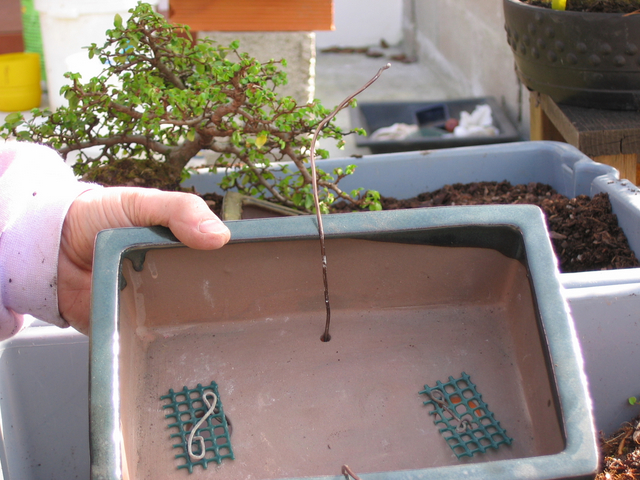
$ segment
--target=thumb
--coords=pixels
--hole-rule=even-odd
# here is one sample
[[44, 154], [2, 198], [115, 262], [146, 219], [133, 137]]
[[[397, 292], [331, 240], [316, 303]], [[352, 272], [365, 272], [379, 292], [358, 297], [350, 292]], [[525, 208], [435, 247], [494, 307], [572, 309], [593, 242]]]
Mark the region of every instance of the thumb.
[[181, 192], [168, 192], [152, 189], [128, 188], [124, 187], [121, 198], [122, 206], [133, 226], [147, 226], [160, 225], [170, 228], [173, 234], [182, 242], [189, 247], [197, 249], [213, 249], [220, 248], [230, 240], [230, 231], [224, 224], [210, 209], [204, 200], [197, 195]]

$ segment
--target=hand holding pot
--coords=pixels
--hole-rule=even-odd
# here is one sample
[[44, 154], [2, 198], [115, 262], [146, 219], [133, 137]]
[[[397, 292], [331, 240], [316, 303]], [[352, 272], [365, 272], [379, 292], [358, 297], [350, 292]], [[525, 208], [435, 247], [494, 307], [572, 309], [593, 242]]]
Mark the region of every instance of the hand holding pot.
[[85, 334], [88, 330], [90, 307], [90, 291], [94, 240], [99, 231], [111, 228], [160, 225], [169, 227], [177, 238], [191, 248], [200, 249], [215, 249], [221, 247], [230, 240], [230, 231], [211, 211], [205, 202], [199, 197], [190, 193], [171, 192], [131, 187], [114, 187], [87, 191], [78, 196], [69, 209], [63, 225], [58, 266], [58, 305], [61, 316], [72, 326]]

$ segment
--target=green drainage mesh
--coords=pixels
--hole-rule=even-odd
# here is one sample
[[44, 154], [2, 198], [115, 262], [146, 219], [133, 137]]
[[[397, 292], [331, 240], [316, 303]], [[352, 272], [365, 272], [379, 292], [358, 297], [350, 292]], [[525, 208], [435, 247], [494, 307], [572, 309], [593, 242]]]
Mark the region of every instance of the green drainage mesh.
[[425, 384], [425, 389], [419, 393], [429, 396], [429, 400], [425, 401], [425, 405], [429, 404], [435, 408], [428, 413], [434, 416], [434, 422], [450, 447], [459, 459], [464, 456], [472, 456], [476, 453], [483, 453], [490, 448], [496, 449], [502, 444], [510, 445], [512, 440], [496, 420], [467, 374], [463, 372], [458, 380], [450, 376], [448, 382], [444, 383], [437, 381], [436, 386], [432, 388]]
[[[204, 387], [199, 383], [195, 389], [189, 389], [185, 386], [181, 391], [175, 392], [171, 388], [168, 394], [160, 397], [161, 400], [169, 400], [170, 403], [163, 405], [163, 409], [171, 409], [170, 413], [165, 414], [165, 418], [173, 420], [167, 428], [178, 428], [177, 433], [172, 433], [169, 438], [178, 438], [182, 441], [172, 446], [181, 449], [182, 453], [176, 454], [175, 458], [184, 459], [185, 463], [178, 465], [178, 469], [188, 469], [191, 474], [195, 465], [201, 465], [205, 470], [210, 462], [221, 463], [224, 458], [234, 459], [230, 438], [229, 426], [223, 410], [223, 406], [218, 391], [216, 382], [211, 382], [211, 384]], [[188, 441], [193, 429], [203, 417], [207, 417], [198, 428], [191, 441], [191, 454], [190, 456]], [[207, 416], [211, 404], [212, 392], [217, 398], [213, 411]], [[203, 444], [205, 452], [201, 452]]]

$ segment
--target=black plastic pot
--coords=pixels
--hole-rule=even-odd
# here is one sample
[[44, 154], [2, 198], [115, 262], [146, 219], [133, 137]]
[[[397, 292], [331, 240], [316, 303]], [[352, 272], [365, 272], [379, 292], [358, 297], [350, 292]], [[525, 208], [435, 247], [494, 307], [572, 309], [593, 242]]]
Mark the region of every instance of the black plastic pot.
[[528, 5], [518, 0], [503, 0], [507, 40], [513, 51], [518, 76], [529, 89], [547, 94], [558, 103], [584, 107], [617, 110], [640, 110], [640, 15], [562, 11]]

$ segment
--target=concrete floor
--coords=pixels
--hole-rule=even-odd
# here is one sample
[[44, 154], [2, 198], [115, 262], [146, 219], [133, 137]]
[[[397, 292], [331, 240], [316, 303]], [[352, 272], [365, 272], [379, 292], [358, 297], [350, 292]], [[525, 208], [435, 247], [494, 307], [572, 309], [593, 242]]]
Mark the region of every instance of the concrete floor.
[[[389, 60], [388, 57], [399, 52], [393, 49], [385, 50], [385, 57], [374, 58], [368, 57], [363, 54], [331, 53], [318, 52], [316, 62], [316, 96], [326, 108], [334, 108], [348, 96], [354, 93], [363, 86], [387, 63], [391, 63], [391, 67], [383, 72], [381, 76], [366, 90], [356, 97], [358, 102], [385, 101], [406, 101], [410, 100], [431, 101], [444, 100], [464, 96], [457, 85], [447, 84], [437, 69], [421, 63], [405, 63]], [[369, 149], [356, 147], [356, 135], [350, 135], [346, 137], [346, 145], [342, 151], [327, 141], [321, 146], [329, 151], [331, 159], [359, 154], [370, 154]], [[344, 129], [350, 129], [349, 113], [346, 108], [336, 116], [336, 124]]]

